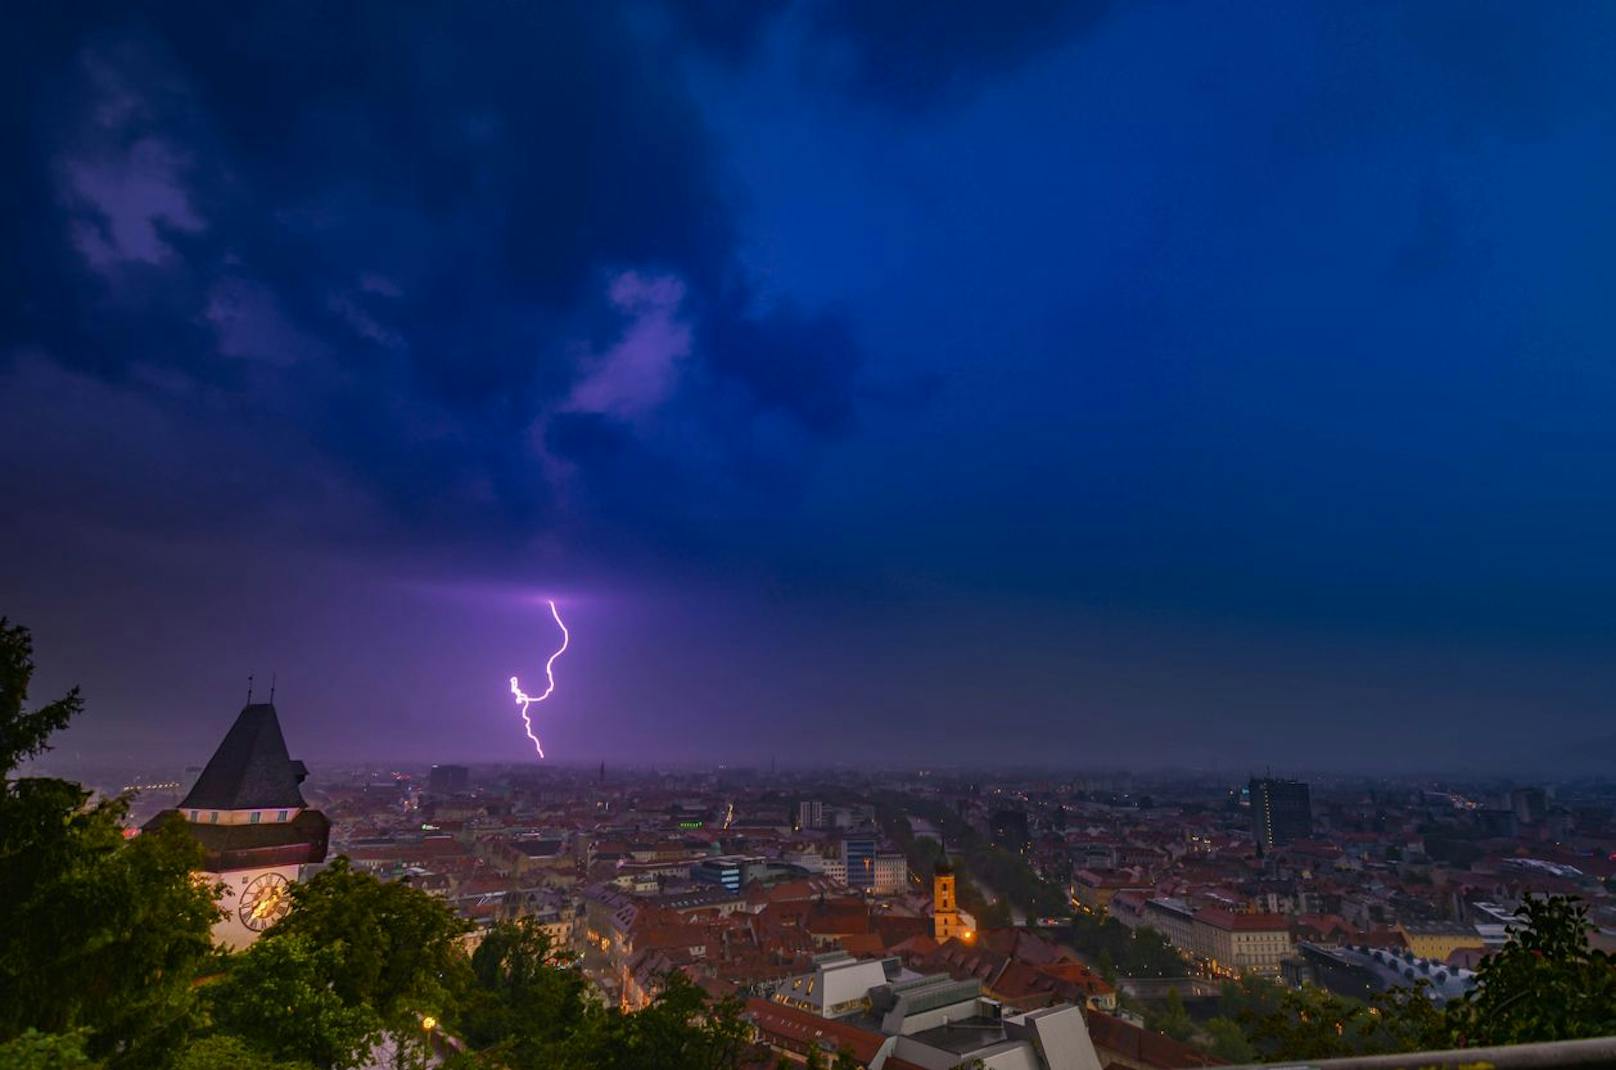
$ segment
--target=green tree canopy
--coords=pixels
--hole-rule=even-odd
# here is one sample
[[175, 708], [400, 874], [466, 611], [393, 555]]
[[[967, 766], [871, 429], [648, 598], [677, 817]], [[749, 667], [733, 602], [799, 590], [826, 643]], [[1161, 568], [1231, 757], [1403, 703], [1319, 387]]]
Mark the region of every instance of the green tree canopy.
[[29, 630], [0, 616], [0, 778], [8, 778], [21, 763], [47, 750], [49, 737], [66, 726], [83, 709], [79, 690], [75, 687], [61, 697], [30, 711], [25, 708], [34, 671], [32, 639]]
[[336, 990], [335, 979], [343, 975], [342, 947], [316, 945], [307, 936], [286, 934], [262, 938], [245, 951], [231, 957], [228, 973], [221, 982], [208, 986], [208, 1002], [215, 1025], [222, 1034], [238, 1039], [249, 1049], [272, 1060], [300, 1061], [324, 1068], [355, 1067], [381, 1037], [383, 1023], [367, 1004], [348, 1004]]
[[1311, 986], [1291, 992], [1256, 981], [1224, 988], [1223, 1004], [1264, 1058], [1300, 1059], [1554, 1041], [1616, 1034], [1616, 960], [1590, 947], [1586, 906], [1564, 896], [1524, 902], [1525, 924], [1512, 932], [1507, 946], [1482, 961], [1473, 991], [1438, 1008], [1421, 987], [1388, 991], [1367, 1004]]
[[1453, 1043], [1468, 1046], [1554, 1041], [1616, 1034], [1616, 958], [1590, 947], [1587, 907], [1566, 896], [1526, 900], [1522, 906], [1526, 924], [1512, 931], [1506, 947], [1480, 962], [1475, 990], [1448, 1006], [1441, 1022], [1445, 1037]]
[[78, 784], [47, 778], [9, 779], [18, 762], [45, 749], [49, 735], [82, 709], [77, 690], [32, 712], [25, 708], [34, 667], [27, 629], [0, 622], [0, 763], [7, 778], [0, 787], [0, 957], [0, 1041], [9, 1041], [29, 1031], [81, 1035], [87, 1055], [117, 1068], [161, 1062], [181, 1045], [195, 1021], [195, 999], [190, 982], [212, 953], [209, 931], [217, 917], [213, 889], [192, 879], [201, 850], [183, 828], [171, 824], [132, 839], [124, 838], [125, 800], [95, 800]]
[[477, 1048], [498, 1047], [515, 1067], [541, 1066], [547, 1052], [564, 1040], [583, 1017], [589, 1003], [583, 976], [576, 970], [563, 968], [571, 959], [554, 951], [547, 936], [537, 924], [527, 920], [495, 926], [484, 938], [471, 957], [471, 983], [463, 1001], [458, 1023], [467, 1042]]
[[445, 1019], [454, 991], [463, 985], [466, 960], [460, 941], [467, 927], [444, 902], [404, 883], [386, 882], [353, 868], [346, 858], [339, 858], [312, 879], [292, 886], [293, 909], [264, 938], [303, 937], [313, 946], [337, 950], [331, 983], [346, 1006], [370, 1006], [387, 1026], [412, 1026], [424, 1013]]
[[1223, 1062], [1237, 1064], [1255, 1061], [1257, 1057], [1256, 1050], [1246, 1037], [1244, 1032], [1235, 1021], [1224, 1017], [1213, 1017], [1205, 1023], [1204, 1029], [1210, 1041], [1209, 1048], [1212, 1055]]
[[0, 1066], [10, 1070], [97, 1070], [102, 1065], [89, 1057], [85, 1049], [88, 1036], [82, 1031], [68, 1033], [48, 1034], [30, 1029], [4, 1043], [0, 1043]]

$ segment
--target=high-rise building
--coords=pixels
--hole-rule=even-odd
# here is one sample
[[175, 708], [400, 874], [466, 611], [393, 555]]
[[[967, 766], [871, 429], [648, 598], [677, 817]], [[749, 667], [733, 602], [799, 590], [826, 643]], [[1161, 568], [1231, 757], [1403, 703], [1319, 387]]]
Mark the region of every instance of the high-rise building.
[[796, 828], [801, 829], [819, 829], [825, 826], [823, 801], [817, 800], [803, 800], [798, 802]]
[[1305, 782], [1272, 778], [1251, 778], [1249, 789], [1253, 837], [1262, 848], [1268, 849], [1309, 837], [1313, 831], [1309, 787]]
[[870, 889], [873, 894], [886, 895], [896, 894], [907, 890], [909, 874], [907, 860], [903, 854], [895, 852], [883, 852], [876, 855], [874, 866], [874, 878]]
[[1547, 794], [1543, 788], [1526, 787], [1514, 789], [1510, 795], [1510, 803], [1518, 824], [1533, 824], [1543, 820], [1547, 812]]
[[877, 853], [877, 840], [872, 836], [852, 836], [845, 839], [842, 846], [842, 859], [846, 868], [846, 882], [849, 888], [868, 890], [873, 889], [875, 882], [875, 861]]
[[299, 788], [307, 774], [304, 763], [290, 759], [274, 705], [262, 703], [245, 706], [177, 810], [165, 810], [145, 825], [148, 831], [177, 812], [204, 849], [203, 876], [224, 886], [218, 905], [227, 913], [213, 926], [213, 939], [232, 948], [245, 947], [290, 910], [289, 884], [298, 880], [302, 866], [324, 861], [331, 824], [322, 813], [308, 808]]
[[466, 766], [445, 764], [432, 766], [429, 774], [428, 785], [430, 791], [435, 794], [450, 795], [465, 791], [469, 784], [469, 771]]

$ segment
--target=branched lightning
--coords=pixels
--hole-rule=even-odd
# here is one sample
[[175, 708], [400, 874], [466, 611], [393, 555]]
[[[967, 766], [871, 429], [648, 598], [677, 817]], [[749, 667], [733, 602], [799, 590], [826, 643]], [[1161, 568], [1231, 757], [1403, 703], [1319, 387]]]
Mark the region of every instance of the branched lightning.
[[552, 669], [555, 661], [567, 650], [571, 635], [560, 617], [554, 600], [547, 600], [552, 616], [561, 631], [562, 639], [561, 645], [548, 659], [545, 666], [547, 685], [543, 693], [535, 696], [528, 695], [521, 688], [516, 675], [510, 678], [510, 688], [516, 702], [521, 708], [521, 713], [528, 738], [534, 743], [539, 758], [544, 758], [544, 753], [539, 739], [534, 733], [528, 709], [531, 705], [545, 700], [555, 691], [555, 682]]

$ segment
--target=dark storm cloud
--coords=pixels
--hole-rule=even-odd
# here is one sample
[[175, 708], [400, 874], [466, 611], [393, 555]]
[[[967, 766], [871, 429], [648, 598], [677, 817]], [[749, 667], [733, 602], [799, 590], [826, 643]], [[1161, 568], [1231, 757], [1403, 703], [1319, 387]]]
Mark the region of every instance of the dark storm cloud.
[[[530, 596], [560, 596], [579, 637], [552, 735], [563, 755], [756, 759], [766, 745], [808, 760], [843, 760], [849, 738], [881, 757], [1155, 761], [1505, 761], [1535, 734], [1597, 739], [1611, 692], [1616, 378], [1610, 374], [1616, 21], [1610, 4], [936, 4], [629, 0], [623, 4], [35, 5], [0, 42], [0, 106], [14, 166], [1, 169], [0, 497], [25, 523], [0, 526], [0, 606], [84, 666], [137, 742], [230, 694], [263, 650], [307, 676], [306, 724], [341, 723], [350, 753], [367, 753], [378, 724], [417, 758], [510, 755], [507, 681], [549, 636]], [[477, 591], [447, 609], [427, 588]]]
[[692, 44], [727, 64], [738, 64], [750, 59], [771, 26], [791, 5], [791, 0], [672, 0], [672, 2], [647, 4], [642, 11], [654, 21], [664, 21], [674, 29], [681, 42]]
[[[237, 412], [262, 435], [266, 456], [311, 444], [337, 477], [419, 523], [464, 523], [519, 533], [556, 516], [557, 477], [587, 480], [606, 454], [577, 428], [618, 426], [613, 453], [651, 450], [657, 423], [673, 423], [718, 451], [750, 448], [734, 423], [781, 412], [810, 434], [832, 434], [849, 426], [861, 356], [842, 320], [819, 312], [756, 306], [734, 259], [735, 233], [710, 141], [667, 58], [644, 46], [613, 5], [456, 6], [283, 4], [242, 6], [172, 5], [137, 14], [83, 7], [45, 12], [7, 47], [17, 93], [7, 94], [8, 125], [21, 134], [3, 193], [17, 227], [6, 265], [5, 359], [25, 352], [153, 397], [186, 393], [190, 406]], [[655, 331], [623, 352], [649, 312], [611, 297], [618, 280], [642, 277], [678, 287], [678, 299], [658, 311], [663, 331], [695, 330], [704, 343], [690, 354], [659, 353]], [[648, 371], [671, 380], [655, 397], [623, 394], [624, 384]], [[675, 389], [685, 377], [727, 394], [722, 417], [692, 389]], [[687, 16], [708, 36], [730, 24], [691, 8]], [[558, 474], [541, 447], [552, 440], [572, 469]], [[630, 424], [613, 408], [638, 407]]]
[[920, 109], [961, 100], [992, 78], [1068, 44], [1071, 38], [1100, 24], [1110, 7], [1108, 0], [1035, 0], [1006, 4], [973, 3], [969, 0], [948, 0], [920, 5], [862, 2], [858, 0], [827, 0], [809, 5], [811, 25], [829, 48], [809, 59], [810, 70], [844, 84], [854, 93], [906, 109]]
[[1276, 130], [1282, 146], [1320, 153], [1387, 139], [1420, 139], [1429, 145], [1475, 147], [1490, 138], [1529, 140], [1601, 115], [1616, 82], [1608, 56], [1616, 44], [1616, 33], [1598, 4], [1527, 5], [1504, 2], [1447, 2], [1325, 8], [1307, 48], [1319, 75], [1294, 111]]

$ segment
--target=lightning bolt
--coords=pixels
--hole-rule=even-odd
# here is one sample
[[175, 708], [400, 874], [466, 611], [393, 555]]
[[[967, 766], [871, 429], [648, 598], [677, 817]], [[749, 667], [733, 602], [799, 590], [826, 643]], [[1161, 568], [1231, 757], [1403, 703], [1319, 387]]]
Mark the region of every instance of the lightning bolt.
[[553, 618], [560, 629], [562, 636], [561, 646], [548, 658], [545, 667], [547, 685], [543, 693], [538, 695], [528, 695], [521, 688], [516, 675], [510, 678], [510, 688], [516, 702], [521, 708], [521, 713], [527, 736], [534, 744], [539, 758], [544, 758], [544, 753], [539, 739], [534, 733], [529, 711], [530, 705], [546, 700], [554, 691], [555, 683], [552, 669], [555, 661], [567, 650], [571, 635], [560, 617], [554, 600], [547, 600]]

